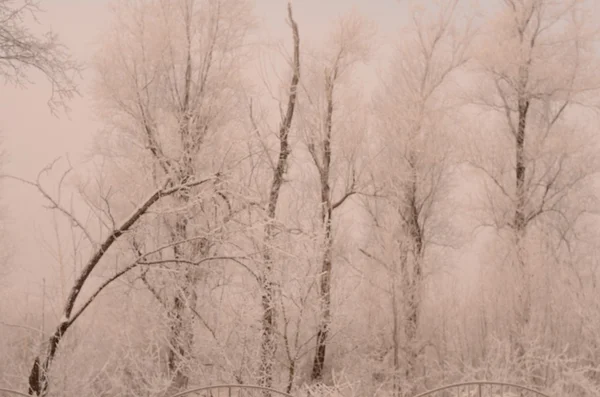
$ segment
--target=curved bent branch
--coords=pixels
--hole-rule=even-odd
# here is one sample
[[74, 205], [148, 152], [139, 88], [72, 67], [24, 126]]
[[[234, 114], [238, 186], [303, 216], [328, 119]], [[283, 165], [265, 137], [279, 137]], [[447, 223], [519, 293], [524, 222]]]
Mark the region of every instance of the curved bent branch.
[[112, 231], [97, 248], [83, 269], [72, 287], [63, 310], [63, 315], [58, 326], [48, 341], [48, 347], [45, 357], [36, 356], [29, 378], [29, 394], [38, 396], [47, 394], [48, 382], [48, 370], [56, 354], [57, 348], [65, 333], [76, 319], [91, 302], [90, 300], [76, 313], [75, 317], [71, 318], [74, 306], [88, 278], [110, 247], [140, 219], [157, 202], [162, 198], [169, 196], [183, 189], [187, 189], [201, 185], [216, 178], [210, 177], [205, 179], [189, 182], [183, 185], [172, 186], [172, 180], [167, 180], [164, 185], [153, 193], [117, 228]]

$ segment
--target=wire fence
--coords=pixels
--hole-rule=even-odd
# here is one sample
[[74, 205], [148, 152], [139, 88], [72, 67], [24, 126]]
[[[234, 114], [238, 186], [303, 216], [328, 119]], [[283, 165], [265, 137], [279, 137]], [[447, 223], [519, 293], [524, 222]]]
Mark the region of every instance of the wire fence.
[[[486, 381], [474, 381], [448, 385], [421, 393], [413, 397], [550, 397], [549, 395], [542, 392], [526, 386], [500, 382]], [[284, 392], [259, 386], [232, 384], [193, 388], [175, 394], [169, 397], [294, 397]], [[20, 396], [29, 397], [28, 394], [14, 390], [4, 388], [0, 388], [0, 397], [13, 397]]]
[[171, 396], [172, 397], [293, 397], [293, 396], [284, 392], [259, 386], [233, 384], [221, 385], [195, 388], [189, 389]]
[[551, 397], [542, 392], [526, 386], [519, 385], [508, 383], [489, 381], [474, 381], [448, 385], [419, 394], [413, 397]]

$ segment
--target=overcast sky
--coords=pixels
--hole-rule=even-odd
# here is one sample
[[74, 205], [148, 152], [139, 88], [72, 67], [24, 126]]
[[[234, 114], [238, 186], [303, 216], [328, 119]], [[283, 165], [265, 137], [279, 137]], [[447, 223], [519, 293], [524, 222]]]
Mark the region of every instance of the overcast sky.
[[[86, 71], [82, 87], [82, 96], [71, 102], [71, 116], [52, 117], [46, 104], [50, 94], [49, 86], [40, 75], [31, 75], [33, 84], [24, 89], [4, 85], [0, 91], [0, 127], [9, 161], [5, 168], [6, 172], [26, 178], [34, 178], [40, 170], [54, 159], [68, 154], [71, 160], [76, 163], [89, 148], [91, 139], [100, 126], [95, 119], [87, 89], [93, 74]], [[14, 288], [23, 292], [39, 290], [42, 278], [56, 271], [43, 240], [53, 235], [50, 214], [41, 206], [45, 203], [32, 188], [7, 181], [3, 186], [2, 197], [7, 208], [9, 227], [16, 251], [14, 261], [18, 269], [10, 278]], [[33, 29], [54, 30], [76, 58], [86, 64], [94, 54], [99, 37], [109, 21], [108, 0], [47, 0], [41, 2], [46, 12], [39, 16], [40, 25]], [[303, 0], [294, 2], [294, 15], [300, 27], [303, 43], [317, 45], [325, 35], [329, 24], [337, 16], [355, 7], [370, 18], [377, 26], [380, 37], [389, 37], [405, 19], [405, 5], [396, 0]], [[273, 39], [289, 38], [289, 27], [285, 24], [287, 2], [283, 0], [256, 0], [255, 15], [262, 24], [261, 29]], [[49, 180], [48, 186], [53, 186], [53, 181]]]

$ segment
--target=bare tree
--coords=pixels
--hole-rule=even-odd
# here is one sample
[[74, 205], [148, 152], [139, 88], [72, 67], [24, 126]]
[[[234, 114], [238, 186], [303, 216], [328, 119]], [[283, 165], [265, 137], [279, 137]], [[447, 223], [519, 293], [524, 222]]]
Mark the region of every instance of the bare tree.
[[[372, 44], [373, 30], [364, 18], [352, 13], [343, 17], [336, 23], [330, 39], [330, 47], [317, 56], [313, 79], [310, 85], [304, 84], [307, 104], [303, 108], [303, 121], [309, 154], [318, 173], [319, 189], [320, 232], [322, 249], [320, 263], [318, 296], [320, 304], [320, 313], [316, 336], [316, 348], [311, 373], [311, 380], [321, 382], [323, 377], [327, 346], [331, 324], [331, 294], [332, 282], [334, 237], [333, 232], [333, 213], [353, 195], [359, 192], [360, 186], [357, 157], [358, 147], [349, 148], [352, 153], [348, 156], [348, 164], [344, 164], [342, 132], [346, 139], [358, 134], [353, 133], [360, 125], [351, 125], [351, 120], [355, 120], [342, 105], [344, 101], [348, 102], [348, 98], [338, 98], [346, 92], [339, 90], [344, 79], [349, 80], [353, 68], [357, 63], [367, 61]], [[347, 175], [342, 175], [336, 171], [345, 166]], [[345, 180], [341, 190], [336, 186], [339, 179]], [[353, 142], [358, 146], [359, 142]]]
[[[402, 366], [404, 383], [410, 385], [417, 373], [418, 360], [426, 344], [419, 331], [426, 276], [434, 270], [433, 260], [436, 247], [447, 243], [449, 236], [445, 235], [447, 227], [444, 223], [444, 196], [448, 191], [451, 170], [449, 161], [448, 128], [444, 124], [451, 120], [450, 105], [445, 98], [444, 91], [452, 81], [453, 72], [465, 64], [470, 28], [457, 29], [458, 0], [443, 5], [431, 15], [428, 9], [413, 10], [414, 29], [404, 33], [389, 74], [381, 83], [384, 87], [377, 97], [375, 105], [386, 157], [378, 179], [385, 182], [385, 199], [378, 210], [372, 209], [375, 232], [385, 253], [384, 257], [371, 249], [362, 251], [372, 260], [382, 265], [392, 281], [390, 289], [391, 311], [396, 312], [401, 301], [403, 307], [401, 319], [394, 313], [393, 340], [394, 364], [393, 389], [400, 393], [398, 374]], [[411, 393], [412, 386], [408, 386], [402, 393]], [[404, 351], [404, 359], [398, 356]]]
[[481, 94], [478, 104], [493, 110], [492, 117], [499, 116], [502, 124], [497, 130], [507, 134], [494, 135], [489, 142], [504, 149], [510, 156], [489, 153], [487, 161], [481, 160], [475, 162], [474, 167], [484, 175], [493, 222], [489, 222], [499, 231], [498, 243], [507, 250], [494, 251], [496, 255], [508, 255], [509, 271], [514, 275], [516, 296], [514, 324], [510, 331], [513, 352], [519, 357], [525, 357], [528, 334], [536, 325], [532, 323], [535, 302], [534, 291], [536, 280], [536, 246], [544, 246], [544, 261], [567, 262], [565, 254], [572, 255], [572, 245], [578, 218], [589, 209], [587, 205], [574, 205], [575, 201], [589, 202], [589, 192], [585, 193], [586, 181], [599, 169], [591, 150], [596, 150], [597, 143], [576, 120], [585, 115], [589, 106], [595, 103], [589, 95], [600, 87], [597, 79], [590, 75], [591, 50], [590, 45], [596, 34], [583, 17], [586, 7], [585, 2], [519, 1], [508, 0], [490, 25], [497, 46], [490, 46], [486, 39], [481, 42], [482, 51], [480, 62], [486, 77], [485, 94]]
[[[225, 132], [236, 119], [232, 117], [238, 104], [235, 94], [239, 89], [241, 51], [249, 25], [246, 1], [207, 0], [170, 2], [158, 0], [149, 3], [133, 1], [121, 11], [119, 28], [100, 59], [100, 98], [107, 111], [116, 111], [120, 117], [111, 119], [123, 133], [130, 136], [144, 148], [153, 165], [155, 184], [165, 177], [172, 178], [182, 184], [194, 178], [199, 171], [216, 163], [216, 156], [209, 156], [206, 147], [211, 144], [216, 150], [219, 137], [218, 132]], [[169, 314], [171, 321], [168, 368], [173, 377], [173, 389], [180, 389], [186, 386], [188, 379], [184, 365], [193, 348], [193, 323], [196, 318], [198, 271], [182, 262], [183, 258], [202, 258], [215, 248], [215, 242], [208, 237], [209, 229], [219, 226], [202, 227], [210, 222], [205, 209], [206, 203], [192, 201], [189, 192], [182, 191], [173, 196], [173, 207], [180, 209], [172, 216], [167, 216], [158, 223], [166, 229], [169, 241], [185, 240], [194, 230], [205, 229], [208, 238], [193, 243], [173, 246], [172, 261], [180, 271], [168, 289], [175, 292], [172, 297], [158, 293], [157, 283], [164, 283], [164, 275], [145, 271], [141, 279]], [[229, 206], [228, 198], [219, 192], [219, 206]], [[134, 244], [134, 251], [143, 247], [145, 236]]]
[[279, 141], [279, 148], [276, 162], [270, 161], [273, 166], [266, 213], [267, 220], [264, 229], [264, 241], [262, 250], [263, 266], [259, 279], [261, 290], [262, 320], [259, 377], [259, 385], [271, 388], [273, 379], [273, 367], [277, 343], [276, 308], [276, 282], [274, 278], [274, 265], [273, 244], [277, 231], [275, 223], [277, 219], [277, 207], [279, 202], [281, 189], [284, 182], [285, 173], [288, 168], [288, 159], [291, 152], [289, 137], [297, 101], [298, 86], [300, 79], [300, 39], [298, 26], [293, 18], [291, 3], [288, 3], [288, 21], [291, 26], [293, 38], [293, 45], [292, 74], [288, 93], [287, 106], [281, 120], [277, 137]]
[[[241, 25], [247, 17], [237, 9], [228, 9], [239, 2], [210, 1], [196, 10], [190, 1], [175, 5], [168, 2], [158, 2], [154, 8], [144, 4], [125, 17], [131, 20], [119, 32], [125, 38], [117, 37], [103, 54], [102, 83], [108, 89], [102, 97], [106, 112], [114, 117], [114, 109], [120, 117], [114, 118], [115, 125], [145, 148], [152, 160], [156, 175], [160, 177], [171, 175], [178, 180], [186, 180], [209, 162], [221, 165], [217, 156], [202, 158], [204, 148], [222, 138], [215, 132], [223, 131], [236, 113], [236, 97], [240, 56], [235, 57], [242, 45]], [[260, 384], [270, 387], [272, 383], [275, 350], [278, 336], [276, 319], [277, 283], [273, 275], [276, 259], [274, 241], [278, 233], [277, 210], [291, 149], [289, 137], [295, 110], [300, 71], [299, 34], [290, 5], [287, 11], [293, 35], [292, 73], [286, 108], [277, 132], [278, 152], [275, 162], [269, 157], [272, 169], [263, 216], [266, 220], [260, 245], [260, 270], [249, 272], [259, 283], [261, 294], [261, 338], [258, 371]], [[183, 373], [184, 357], [192, 355], [190, 319], [197, 318], [207, 327], [194, 309], [197, 298], [195, 282], [191, 278], [198, 272], [190, 266], [187, 276], [173, 281], [170, 290], [179, 291], [169, 304], [157, 287], [164, 284], [164, 275], [143, 272], [142, 281], [162, 305], [167, 308], [173, 321], [172, 336], [168, 344], [171, 357], [168, 368], [175, 374], [174, 387], [181, 388], [187, 383], [187, 376]], [[190, 202], [181, 197], [176, 197], [174, 205], [182, 212], [164, 221], [175, 240], [190, 232], [191, 213], [200, 213], [203, 203]], [[241, 205], [242, 210], [254, 211], [257, 205], [246, 197], [238, 198], [233, 190], [231, 199], [220, 193], [221, 206]], [[155, 18], [167, 20], [150, 30], [143, 28]], [[181, 256], [195, 255], [193, 246], [181, 246]], [[200, 16], [211, 22], [199, 30], [197, 23]], [[208, 239], [203, 243], [208, 249], [216, 244]], [[229, 146], [234, 139], [224, 137], [222, 143]], [[132, 46], [136, 51], [130, 55], [124, 50]], [[115, 63], [123, 73], [114, 74]], [[239, 371], [234, 378], [241, 383]], [[231, 219], [236, 217], [230, 212], [226, 218]], [[230, 180], [234, 186], [239, 181]], [[241, 217], [235, 222], [245, 222]], [[199, 41], [202, 47], [194, 47]], [[143, 236], [138, 243], [141, 248]], [[255, 121], [251, 110], [251, 121]]]

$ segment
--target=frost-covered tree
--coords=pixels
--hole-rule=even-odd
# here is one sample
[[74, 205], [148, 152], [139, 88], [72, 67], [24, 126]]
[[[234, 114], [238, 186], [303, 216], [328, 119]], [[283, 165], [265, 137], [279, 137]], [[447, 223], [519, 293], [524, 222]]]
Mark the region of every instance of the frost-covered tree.
[[[240, 107], [240, 80], [246, 34], [251, 25], [248, 2], [242, 0], [196, 1], [178, 1], [126, 2], [118, 7], [114, 20], [114, 29], [108, 37], [98, 61], [100, 77], [97, 87], [97, 97], [108, 122], [114, 129], [113, 135], [120, 134], [135, 142], [142, 150], [141, 157], [151, 168], [153, 184], [158, 185], [167, 179], [181, 185], [208, 171], [226, 171], [226, 159], [220, 158], [218, 153], [225, 153], [229, 144], [226, 136], [232, 133]], [[185, 262], [196, 262], [219, 250], [217, 230], [221, 230], [229, 203], [227, 196], [220, 191], [207, 200], [197, 199], [194, 192], [182, 191], [172, 196], [172, 213], [155, 219], [156, 235], [147, 229], [133, 241], [132, 250], [141, 252], [149, 245], [161, 240], [176, 242], [202, 234], [206, 237], [173, 247], [169, 260], [179, 269], [170, 275], [167, 256], [160, 258], [166, 265], [143, 272], [141, 280], [168, 314], [170, 324], [168, 372], [173, 378], [173, 390], [181, 389], [188, 384], [189, 361], [194, 351], [194, 323], [199, 320], [207, 329], [211, 329], [198, 310], [202, 273], [209, 271]]]
[[327, 347], [331, 333], [332, 313], [332, 279], [334, 271], [334, 262], [339, 262], [334, 256], [335, 233], [333, 215], [350, 197], [361, 192], [363, 184], [359, 161], [360, 146], [366, 129], [365, 119], [361, 124], [359, 117], [353, 117], [352, 113], [365, 104], [358, 101], [351, 101], [351, 96], [360, 92], [361, 88], [350, 87], [357, 64], [366, 62], [370, 54], [374, 36], [373, 26], [362, 16], [350, 12], [335, 23], [325, 48], [318, 51], [306, 74], [303, 99], [305, 103], [301, 103], [301, 128], [304, 132], [308, 151], [316, 170], [319, 189], [318, 210], [320, 219], [317, 237], [321, 248], [318, 253], [320, 265], [318, 272], [318, 285], [319, 317], [316, 334], [316, 346], [311, 373], [311, 380], [319, 382], [323, 381]]
[[431, 335], [420, 331], [427, 280], [439, 268], [440, 247], [450, 244], [453, 240], [449, 234], [450, 203], [448, 195], [452, 176], [451, 157], [452, 153], [451, 136], [456, 130], [452, 126], [457, 103], [452, 103], [452, 91], [456, 89], [454, 77], [466, 61], [470, 35], [469, 25], [460, 20], [460, 9], [458, 0], [432, 7], [414, 7], [412, 15], [413, 28], [401, 31], [389, 71], [381, 80], [381, 87], [375, 99], [376, 129], [381, 147], [381, 159], [377, 168], [376, 180], [382, 187], [380, 194], [385, 197], [367, 203], [373, 220], [373, 242], [362, 250], [374, 267], [386, 275], [374, 282], [386, 282], [382, 288], [388, 293], [391, 333], [385, 343], [391, 347], [388, 361], [393, 368], [388, 378], [394, 392], [410, 393], [420, 366], [425, 365], [419, 361]]
[[[577, 319], [550, 312], [547, 303], [556, 299], [556, 294], [569, 296], [584, 286], [565, 287], [589, 272], [589, 263], [585, 252], [594, 247], [584, 242], [590, 212], [596, 209], [594, 194], [590, 187], [599, 165], [597, 159], [598, 141], [588, 124], [597, 118], [592, 109], [597, 106], [599, 80], [593, 71], [599, 64], [595, 50], [598, 37], [590, 17], [594, 12], [591, 2], [573, 1], [560, 2], [541, 0], [516, 1], [506, 0], [489, 16], [476, 53], [478, 64], [474, 71], [478, 87], [472, 89], [478, 94], [475, 102], [486, 122], [474, 121], [473, 126], [481, 127], [482, 134], [476, 138], [479, 156], [471, 162], [484, 184], [482, 190], [487, 206], [481, 221], [496, 232], [488, 246], [488, 255], [481, 259], [492, 265], [485, 267], [483, 282], [488, 286], [492, 279], [502, 282], [494, 283], [496, 307], [492, 310], [511, 314], [488, 335], [509, 342], [513, 358], [505, 360], [514, 364], [511, 370], [515, 375], [548, 387], [549, 378], [543, 379], [540, 369], [527, 360], [533, 351], [548, 349], [555, 352], [556, 344], [568, 343], [567, 331]], [[571, 303], [577, 306], [576, 299], [567, 298], [556, 304], [566, 313], [572, 312]]]

